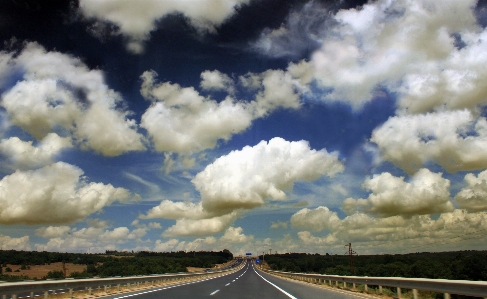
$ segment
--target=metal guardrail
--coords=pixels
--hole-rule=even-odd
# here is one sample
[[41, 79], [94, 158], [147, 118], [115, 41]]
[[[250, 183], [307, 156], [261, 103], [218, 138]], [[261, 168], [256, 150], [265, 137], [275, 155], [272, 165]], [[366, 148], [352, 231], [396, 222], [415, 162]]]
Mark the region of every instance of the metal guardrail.
[[210, 277], [224, 273], [238, 270], [243, 266], [240, 265], [236, 267], [224, 270], [207, 272], [185, 273], [169, 274], [142, 276], [121, 277], [101, 278], [75, 279], [36, 281], [5, 283], [0, 283], [0, 295], [2, 295], [2, 299], [6, 299], [9, 294], [12, 299], [16, 299], [19, 294], [30, 294], [31, 298], [34, 292], [43, 292], [45, 299], [49, 297], [49, 291], [56, 290], [69, 290], [69, 297], [72, 298], [74, 289], [80, 289], [85, 288], [91, 296], [91, 290], [102, 287], [106, 291], [108, 287], [116, 286], [118, 292], [123, 285], [128, 286], [138, 286], [142, 284], [155, 286], [162, 283], [175, 282], [185, 279], [201, 279]]
[[382, 294], [382, 286], [397, 288], [397, 294], [400, 299], [401, 296], [401, 289], [413, 289], [413, 298], [418, 298], [418, 290], [430, 291], [444, 293], [444, 298], [450, 298], [450, 294], [462, 295], [487, 298], [487, 281], [481, 281], [452, 280], [440, 279], [410, 278], [388, 277], [372, 277], [350, 276], [327, 275], [311, 274], [296, 273], [267, 270], [263, 270], [268, 273], [293, 279], [306, 281], [314, 283], [321, 283], [333, 286], [333, 282], [337, 285], [342, 282], [346, 289], [347, 283], [351, 285], [354, 290], [357, 284], [365, 285], [366, 292], [369, 286], [378, 286]]

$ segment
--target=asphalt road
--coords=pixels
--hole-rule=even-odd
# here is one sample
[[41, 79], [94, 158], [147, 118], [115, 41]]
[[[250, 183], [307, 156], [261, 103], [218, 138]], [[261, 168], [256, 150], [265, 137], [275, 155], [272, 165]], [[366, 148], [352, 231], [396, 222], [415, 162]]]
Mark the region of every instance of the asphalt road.
[[347, 293], [339, 290], [329, 290], [306, 284], [275, 277], [262, 272], [256, 269], [250, 261], [247, 261], [246, 265], [240, 270], [232, 274], [202, 281], [186, 283], [176, 286], [157, 288], [141, 292], [105, 297], [111, 299], [158, 299], [162, 298], [167, 299], [193, 299], [197, 298], [226, 299], [242, 299], [246, 298], [253, 299], [257, 298], [288, 299], [318, 299], [334, 298], [338, 299], [353, 298], [371, 298], [360, 294]]

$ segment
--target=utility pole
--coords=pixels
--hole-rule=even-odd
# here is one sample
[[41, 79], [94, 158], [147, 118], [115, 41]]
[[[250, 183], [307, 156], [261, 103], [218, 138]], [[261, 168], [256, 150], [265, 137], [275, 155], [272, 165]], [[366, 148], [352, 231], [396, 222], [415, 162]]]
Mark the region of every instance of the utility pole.
[[354, 269], [353, 256], [357, 252], [353, 251], [351, 243], [349, 243], [344, 247], [348, 247], [348, 251], [344, 254], [348, 254], [349, 256], [350, 263], [350, 267], [351, 275], [354, 275], [355, 273]]

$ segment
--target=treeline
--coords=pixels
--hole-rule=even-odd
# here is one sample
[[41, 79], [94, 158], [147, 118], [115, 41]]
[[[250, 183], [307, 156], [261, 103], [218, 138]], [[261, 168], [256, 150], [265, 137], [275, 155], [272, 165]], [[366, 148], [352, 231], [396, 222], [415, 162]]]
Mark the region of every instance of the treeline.
[[[99, 276], [103, 277], [160, 274], [166, 273], [185, 272], [187, 267], [210, 268], [216, 265], [225, 263], [233, 259], [233, 255], [229, 250], [225, 250], [218, 252], [186, 252], [182, 251], [176, 252], [138, 252], [128, 256], [119, 256], [96, 254], [61, 253], [45, 252], [35, 252], [8, 250], [10, 251], [0, 250], [0, 265], [4, 267], [8, 264], [21, 265], [27, 269], [32, 265], [43, 265], [58, 262], [70, 263], [86, 265], [87, 269], [83, 272], [74, 272], [69, 275], [74, 278]], [[63, 278], [63, 271], [51, 271], [45, 278]], [[10, 276], [6, 273], [1, 273], [1, 279], [6, 280], [18, 280], [18, 277]]]
[[95, 254], [61, 253], [55, 252], [47, 252], [27, 251], [5, 250], [0, 250], [0, 264], [27, 265], [44, 265], [57, 262], [61, 262], [79, 264], [95, 264], [99, 262], [102, 262], [105, 257], [106, 256]]
[[457, 252], [419, 253], [396, 255], [362, 255], [353, 257], [354, 273], [352, 273], [349, 256], [345, 255], [326, 255], [299, 253], [279, 254], [260, 256], [260, 259], [265, 259], [271, 269], [292, 272], [301, 272], [337, 275], [376, 276], [381, 277], [400, 277], [423, 278], [442, 279], [465, 280], [487, 280], [487, 251], [460, 251]]

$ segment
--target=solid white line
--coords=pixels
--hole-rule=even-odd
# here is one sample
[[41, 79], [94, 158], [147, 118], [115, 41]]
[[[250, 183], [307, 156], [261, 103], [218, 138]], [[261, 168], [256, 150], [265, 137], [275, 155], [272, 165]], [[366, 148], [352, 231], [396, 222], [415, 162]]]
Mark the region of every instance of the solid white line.
[[255, 273], [258, 275], [264, 280], [276, 288], [283, 293], [289, 297], [293, 299], [297, 299], [297, 297], [295, 297], [282, 289], [276, 285], [266, 279], [257, 272], [256, 272], [254, 268]]
[[213, 292], [209, 295], [213, 295], [217, 293], [218, 292], [220, 291], [218, 290], [217, 290]]

